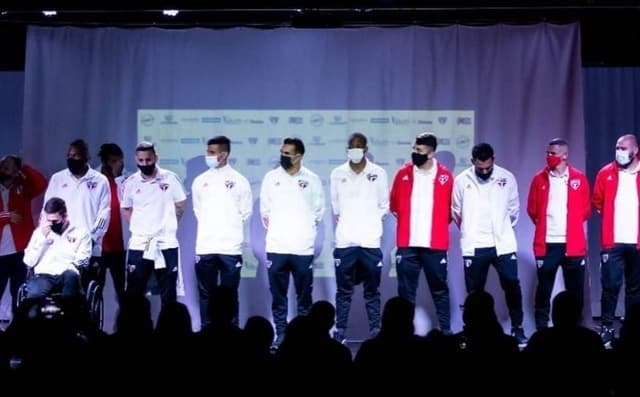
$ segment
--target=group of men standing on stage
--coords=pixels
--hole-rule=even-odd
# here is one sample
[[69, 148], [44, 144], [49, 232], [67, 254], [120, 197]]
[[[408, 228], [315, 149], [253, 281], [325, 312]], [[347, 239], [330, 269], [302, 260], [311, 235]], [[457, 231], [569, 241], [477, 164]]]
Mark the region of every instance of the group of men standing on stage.
[[[460, 228], [466, 292], [484, 289], [490, 265], [496, 268], [511, 318], [512, 335], [524, 344], [522, 294], [518, 276], [517, 243], [514, 227], [519, 217], [519, 192], [514, 174], [496, 164], [492, 146], [483, 142], [472, 147], [470, 167], [456, 176], [435, 158], [437, 139], [432, 133], [418, 134], [413, 142], [411, 161], [398, 170], [389, 189], [387, 173], [368, 158], [367, 136], [356, 132], [349, 136], [345, 163], [332, 170], [330, 178], [331, 205], [335, 221], [336, 327], [334, 338], [344, 342], [354, 286], [362, 282], [371, 336], [380, 331], [380, 285], [383, 253], [380, 248], [383, 218], [390, 212], [397, 220], [395, 260], [399, 295], [415, 304], [419, 275], [423, 269], [436, 309], [439, 329], [450, 334], [450, 307], [447, 275], [450, 221]], [[156, 277], [163, 304], [175, 301], [179, 266], [177, 226], [185, 207], [186, 195], [177, 175], [158, 166], [158, 152], [152, 143], [142, 142], [135, 148], [136, 173], [125, 175], [122, 150], [115, 144], [103, 144], [100, 149], [101, 169], [92, 170], [87, 143], [79, 139], [69, 145], [66, 168], [54, 174], [48, 184], [42, 175], [13, 155], [0, 159], [0, 297], [9, 278], [14, 304], [18, 287], [26, 280], [26, 266], [33, 268], [26, 295], [36, 299], [59, 287], [64, 295], [77, 296], [91, 279], [103, 284], [107, 267], [110, 271], [119, 301], [126, 295], [144, 295], [152, 271]], [[582, 306], [587, 244], [584, 227], [593, 206], [602, 217], [601, 240], [602, 323], [601, 335], [606, 343], [614, 337], [613, 324], [619, 291], [625, 280], [627, 307], [640, 301], [640, 242], [639, 225], [640, 167], [636, 136], [628, 134], [617, 139], [615, 161], [604, 166], [597, 175], [592, 196], [586, 175], [569, 164], [569, 144], [563, 139], [551, 139], [546, 150], [546, 165], [532, 178], [526, 210], [535, 227], [533, 246], [538, 278], [535, 300], [536, 329], [548, 327], [551, 294], [557, 270], [561, 266], [566, 286]], [[265, 175], [260, 189], [260, 217], [266, 230], [266, 262], [278, 345], [287, 325], [287, 296], [290, 274], [294, 279], [298, 314], [307, 314], [312, 302], [314, 240], [325, 210], [325, 197], [320, 177], [302, 165], [306, 147], [300, 138], [285, 138], [280, 148], [280, 165]], [[196, 265], [202, 325], [208, 324], [209, 291], [220, 284], [235, 291], [236, 322], [245, 222], [251, 217], [253, 200], [249, 181], [228, 163], [232, 142], [223, 135], [208, 140], [205, 159], [208, 170], [194, 178], [192, 189], [193, 209], [197, 220]], [[37, 231], [31, 216], [31, 200], [45, 191], [45, 203]], [[122, 217], [128, 222], [131, 236], [125, 249]]]

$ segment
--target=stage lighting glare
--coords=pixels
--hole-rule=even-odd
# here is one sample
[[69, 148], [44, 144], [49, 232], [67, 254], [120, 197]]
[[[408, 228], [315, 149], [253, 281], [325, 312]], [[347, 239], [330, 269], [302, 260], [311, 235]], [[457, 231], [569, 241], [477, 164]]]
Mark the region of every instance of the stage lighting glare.
[[43, 10], [42, 13], [44, 16], [49, 17], [55, 16], [57, 15], [57, 11], [53, 10]]
[[174, 17], [178, 15], [179, 14], [179, 10], [169, 9], [168, 10], [164, 10], [162, 11], [163, 15], [171, 17]]

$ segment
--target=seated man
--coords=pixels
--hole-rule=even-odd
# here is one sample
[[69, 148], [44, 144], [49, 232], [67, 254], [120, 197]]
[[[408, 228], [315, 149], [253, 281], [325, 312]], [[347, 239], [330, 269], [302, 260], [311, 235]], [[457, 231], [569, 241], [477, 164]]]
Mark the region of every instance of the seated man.
[[25, 251], [24, 262], [32, 271], [33, 275], [26, 284], [26, 299], [40, 299], [55, 291], [61, 291], [63, 298], [67, 299], [80, 297], [81, 291], [80, 280], [78, 268], [88, 265], [92, 252], [91, 237], [89, 232], [79, 227], [71, 225], [67, 217], [67, 209], [64, 200], [53, 196], [45, 203], [44, 210], [46, 218], [37, 230], [33, 234]]

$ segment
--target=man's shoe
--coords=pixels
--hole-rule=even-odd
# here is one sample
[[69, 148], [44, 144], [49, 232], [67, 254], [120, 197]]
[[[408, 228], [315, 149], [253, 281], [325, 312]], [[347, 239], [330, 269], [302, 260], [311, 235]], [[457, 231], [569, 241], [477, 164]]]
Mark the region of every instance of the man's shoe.
[[528, 338], [526, 336], [524, 332], [524, 330], [521, 326], [519, 327], [513, 327], [511, 331], [511, 336], [513, 336], [518, 341], [518, 345], [521, 349], [522, 348], [526, 346], [528, 342]]
[[602, 340], [605, 347], [610, 348], [612, 343], [615, 338], [615, 331], [613, 327], [602, 325], [599, 334]]

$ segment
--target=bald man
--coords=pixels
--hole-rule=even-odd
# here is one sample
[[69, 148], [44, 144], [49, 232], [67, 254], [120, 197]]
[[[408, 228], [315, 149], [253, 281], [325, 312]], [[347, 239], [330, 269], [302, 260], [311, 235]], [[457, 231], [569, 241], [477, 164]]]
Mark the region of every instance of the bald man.
[[619, 138], [616, 143], [615, 160], [604, 166], [597, 175], [592, 199], [593, 205], [602, 218], [601, 227], [601, 285], [602, 289], [601, 302], [601, 327], [600, 334], [605, 344], [609, 344], [615, 338], [613, 325], [618, 297], [624, 279], [625, 282], [625, 308], [626, 312], [634, 303], [640, 303], [640, 222], [639, 213], [640, 191], [640, 164], [638, 160], [638, 144], [636, 136], [629, 134]]

